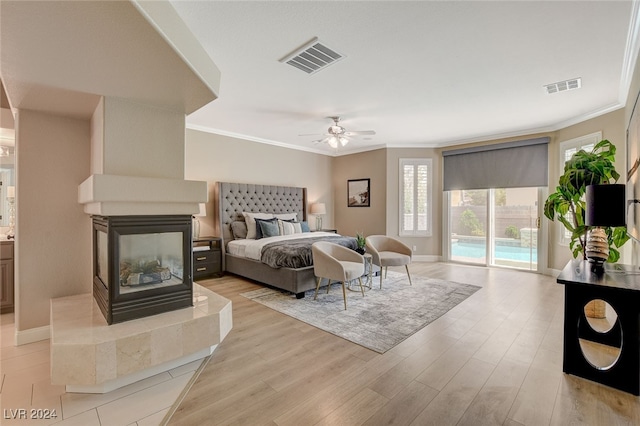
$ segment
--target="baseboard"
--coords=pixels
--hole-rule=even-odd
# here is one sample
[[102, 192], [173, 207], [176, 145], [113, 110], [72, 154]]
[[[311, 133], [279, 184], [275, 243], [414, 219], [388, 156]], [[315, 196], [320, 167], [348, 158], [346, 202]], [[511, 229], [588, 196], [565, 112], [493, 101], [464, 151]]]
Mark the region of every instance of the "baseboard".
[[413, 261], [422, 262], [438, 262], [442, 261], [442, 260], [441, 256], [435, 255], [413, 255], [412, 258]]
[[50, 339], [50, 329], [49, 325], [45, 326], [39, 327], [20, 331], [16, 330], [15, 335], [15, 342], [16, 346], [32, 343], [44, 340]]
[[548, 267], [544, 275], [554, 276], [552, 277], [557, 277], [562, 271], [560, 270], [549, 268]]
[[[412, 261], [419, 262], [443, 262], [442, 256], [434, 255], [412, 255]], [[551, 276], [556, 277], [561, 273], [561, 270], [554, 269], [548, 268], [540, 273]], [[481, 265], [474, 265], [479, 266]], [[471, 265], [469, 266], [475, 266]]]

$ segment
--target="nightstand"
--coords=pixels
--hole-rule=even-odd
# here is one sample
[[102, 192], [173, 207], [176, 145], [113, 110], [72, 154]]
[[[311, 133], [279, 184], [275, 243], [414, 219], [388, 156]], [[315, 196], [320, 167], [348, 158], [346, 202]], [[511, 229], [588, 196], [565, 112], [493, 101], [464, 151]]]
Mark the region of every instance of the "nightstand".
[[194, 281], [204, 277], [218, 277], [222, 276], [222, 263], [221, 238], [217, 237], [199, 237], [193, 241], [193, 277]]

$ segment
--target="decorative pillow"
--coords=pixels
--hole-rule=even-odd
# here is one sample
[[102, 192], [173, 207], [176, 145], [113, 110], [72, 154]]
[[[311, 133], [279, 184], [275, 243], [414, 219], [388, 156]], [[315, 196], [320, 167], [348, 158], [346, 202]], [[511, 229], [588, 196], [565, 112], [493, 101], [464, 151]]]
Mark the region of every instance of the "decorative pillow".
[[234, 239], [246, 239], [247, 237], [247, 227], [246, 222], [242, 221], [233, 221], [231, 224], [231, 228]]
[[285, 221], [278, 219], [278, 223], [280, 234], [281, 235], [290, 235], [295, 233], [295, 229], [293, 224], [294, 223], [289, 221]]
[[303, 221], [301, 223], [300, 221], [302, 232], [310, 232], [310, 229], [308, 223], [309, 222]]
[[272, 222], [277, 224], [278, 219], [274, 218], [268, 219], [260, 219], [256, 218], [255, 220], [256, 224], [256, 238], [254, 239], [259, 239], [263, 238], [263, 235], [260, 223], [265, 222]]
[[294, 233], [302, 233], [302, 228], [301, 223], [297, 222], [293, 222], [294, 229]]
[[267, 237], [278, 236], [279, 234], [280, 236], [278, 223], [274, 221], [258, 221], [260, 229], [261, 227], [262, 236], [266, 238]]
[[280, 231], [280, 235], [289, 235], [293, 234], [302, 233], [301, 225], [299, 222], [284, 220], [277, 219]]
[[293, 212], [295, 213], [287, 213], [277, 214], [273, 214], [273, 217], [275, 217], [282, 220], [286, 220], [291, 221], [291, 220], [296, 221], [297, 219], [297, 213]]
[[243, 216], [245, 217], [245, 221], [247, 226], [247, 239], [256, 239], [256, 225], [255, 218], [262, 219], [269, 219], [274, 217], [272, 213], [261, 213], [243, 212]]

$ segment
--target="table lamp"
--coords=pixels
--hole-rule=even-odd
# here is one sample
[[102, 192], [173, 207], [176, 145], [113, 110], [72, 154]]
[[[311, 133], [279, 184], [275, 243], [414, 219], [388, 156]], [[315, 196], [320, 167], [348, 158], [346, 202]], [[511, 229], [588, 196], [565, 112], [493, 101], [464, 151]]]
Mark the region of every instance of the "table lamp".
[[323, 203], [315, 203], [311, 205], [310, 213], [316, 216], [316, 230], [321, 230], [322, 228], [322, 215], [326, 214], [326, 205]]
[[613, 227], [626, 226], [626, 212], [625, 195], [626, 187], [622, 184], [601, 184], [587, 186], [585, 197], [586, 202], [585, 225], [593, 228], [589, 230], [586, 243], [585, 250], [587, 258], [593, 265], [592, 270], [599, 273], [603, 273], [603, 265], [609, 256], [609, 248], [608, 239], [604, 227]]
[[193, 216], [194, 221], [193, 222], [193, 239], [195, 240], [199, 238], [200, 236], [200, 224], [199, 217], [205, 217], [206, 215], [206, 204], [204, 203], [199, 203], [199, 212]]

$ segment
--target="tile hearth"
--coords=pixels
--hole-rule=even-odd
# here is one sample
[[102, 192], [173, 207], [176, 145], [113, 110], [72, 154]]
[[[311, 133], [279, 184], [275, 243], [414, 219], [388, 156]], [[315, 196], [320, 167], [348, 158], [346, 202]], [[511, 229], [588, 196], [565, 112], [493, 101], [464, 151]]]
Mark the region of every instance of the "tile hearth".
[[104, 393], [186, 364], [209, 355], [231, 330], [232, 324], [231, 302], [201, 286], [194, 284], [194, 306], [108, 326], [91, 294], [76, 295], [51, 300], [51, 382], [55, 385], [65, 385], [67, 392]]
[[17, 416], [18, 410], [45, 409], [54, 414], [51, 419], [33, 420], [37, 424], [43, 426], [54, 424], [62, 426], [70, 425], [95, 426], [107, 425], [154, 426], [161, 424], [186, 387], [190, 385], [197, 370], [201, 367], [202, 359], [193, 362], [104, 394], [90, 394], [66, 393], [63, 386], [51, 385], [49, 372], [50, 348], [50, 340], [46, 340], [14, 347], [14, 313], [0, 314], [0, 411], [2, 415], [0, 422], [3, 426], [32, 424], [28, 419], [11, 419], [11, 409]]

